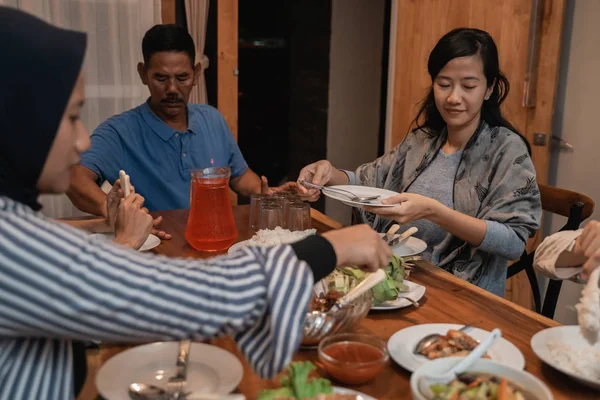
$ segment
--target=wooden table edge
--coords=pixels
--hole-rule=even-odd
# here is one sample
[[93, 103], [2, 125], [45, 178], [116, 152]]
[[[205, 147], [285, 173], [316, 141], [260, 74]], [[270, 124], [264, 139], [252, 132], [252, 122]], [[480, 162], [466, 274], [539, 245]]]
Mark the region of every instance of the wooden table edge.
[[537, 321], [550, 326], [561, 326], [562, 324], [546, 317], [533, 311], [516, 304], [504, 298], [493, 294], [450, 273], [428, 262], [420, 261], [415, 261], [419, 268], [439, 278], [453, 283], [463, 288], [474, 291], [483, 296], [491, 300], [502, 303], [502, 305], [509, 307], [514, 310], [522, 313], [536, 320]]

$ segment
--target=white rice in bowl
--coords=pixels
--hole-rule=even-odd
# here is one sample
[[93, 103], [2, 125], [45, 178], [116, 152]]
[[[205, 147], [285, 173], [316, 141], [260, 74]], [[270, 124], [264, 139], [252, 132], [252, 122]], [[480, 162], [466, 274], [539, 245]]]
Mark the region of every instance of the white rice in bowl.
[[590, 346], [578, 347], [556, 341], [549, 341], [547, 344], [550, 356], [555, 363], [562, 368], [576, 375], [600, 382], [600, 353], [597, 348]]
[[302, 231], [291, 231], [277, 226], [275, 229], [271, 230], [267, 229], [258, 231], [253, 237], [244, 243], [244, 247], [249, 246], [268, 246], [286, 243], [294, 243], [316, 233], [316, 229], [310, 229]]

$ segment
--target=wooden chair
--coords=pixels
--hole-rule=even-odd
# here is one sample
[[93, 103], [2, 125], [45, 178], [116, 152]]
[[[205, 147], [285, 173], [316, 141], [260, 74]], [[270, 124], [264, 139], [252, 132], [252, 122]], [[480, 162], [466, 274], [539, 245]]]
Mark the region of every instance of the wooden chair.
[[[595, 202], [589, 197], [579, 193], [542, 184], [539, 184], [542, 206], [543, 210], [568, 218], [567, 223], [558, 231], [571, 230], [577, 230], [582, 222], [586, 219], [590, 217], [594, 210]], [[549, 318], [553, 318], [560, 291], [562, 284], [562, 280], [550, 280], [547, 289], [543, 304], [541, 300], [540, 290], [533, 264], [535, 250], [528, 254], [526, 250], [519, 260], [509, 267], [507, 273], [507, 279], [524, 270], [526, 273], [533, 292], [534, 302], [536, 311]]]

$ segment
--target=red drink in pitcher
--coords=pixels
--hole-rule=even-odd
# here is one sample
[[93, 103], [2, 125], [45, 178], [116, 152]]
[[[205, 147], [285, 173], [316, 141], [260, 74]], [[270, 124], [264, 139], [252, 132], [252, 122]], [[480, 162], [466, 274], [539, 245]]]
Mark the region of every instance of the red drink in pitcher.
[[230, 247], [238, 236], [229, 195], [229, 188], [230, 168], [211, 167], [202, 169], [192, 170], [192, 176], [190, 192], [190, 212], [185, 233], [185, 237], [189, 244], [197, 250], [206, 251], [221, 251]]

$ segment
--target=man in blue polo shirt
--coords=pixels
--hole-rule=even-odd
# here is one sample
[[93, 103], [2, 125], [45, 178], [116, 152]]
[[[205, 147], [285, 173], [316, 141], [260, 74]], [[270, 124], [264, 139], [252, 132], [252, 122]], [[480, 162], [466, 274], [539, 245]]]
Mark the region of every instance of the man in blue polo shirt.
[[138, 72], [143, 83], [149, 87], [151, 97], [145, 103], [131, 110], [115, 116], [102, 123], [91, 135], [91, 149], [82, 155], [81, 165], [76, 168], [68, 194], [78, 209], [97, 215], [104, 215], [106, 211], [106, 196], [98, 186], [105, 180], [112, 183], [118, 179], [120, 170], [125, 170], [129, 174], [137, 192], [145, 196], [145, 205], [150, 211], [183, 208], [189, 208], [191, 169], [212, 166], [231, 167], [230, 187], [242, 196], [269, 190], [265, 177], [259, 178], [247, 165], [222, 115], [214, 108], [207, 105], [187, 104], [192, 89], [196, 84], [201, 71], [200, 63], [195, 64], [195, 48], [192, 38], [185, 29], [172, 25], [156, 25], [145, 34], [142, 44], [144, 63], [138, 63]]

